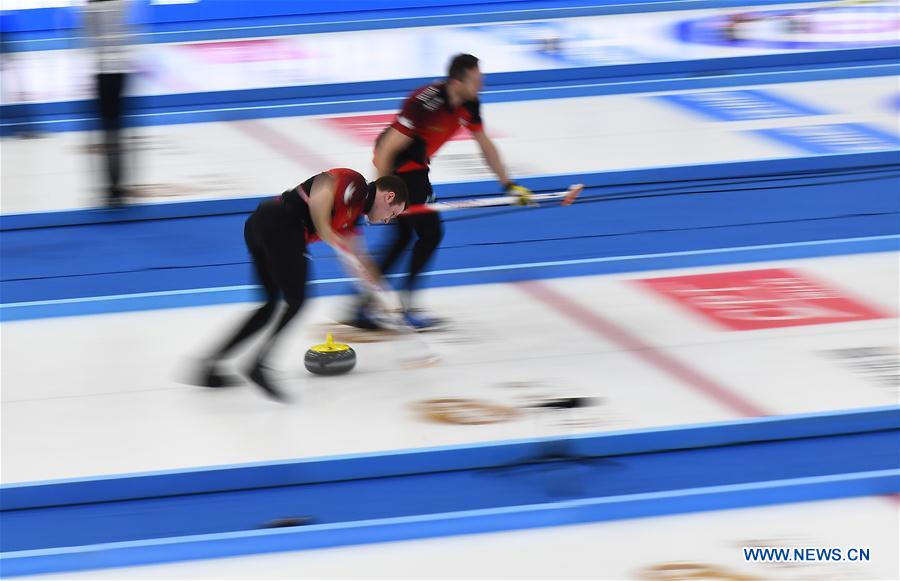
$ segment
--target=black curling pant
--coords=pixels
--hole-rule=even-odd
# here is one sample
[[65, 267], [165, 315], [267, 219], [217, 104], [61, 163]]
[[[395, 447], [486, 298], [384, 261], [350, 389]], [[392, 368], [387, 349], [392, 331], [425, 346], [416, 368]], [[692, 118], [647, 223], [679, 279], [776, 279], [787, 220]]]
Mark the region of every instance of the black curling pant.
[[[419, 276], [431, 260], [443, 237], [443, 225], [438, 213], [427, 213], [409, 216], [403, 216], [397, 219], [394, 227], [395, 235], [392, 243], [380, 264], [381, 272], [387, 273], [407, 249], [414, 235], [415, 237], [408, 273], [403, 285], [404, 290], [411, 291], [416, 290]], [[421, 204], [432, 201], [433, 189], [429, 179], [427, 169], [397, 174], [407, 185], [410, 205]]]
[[308, 259], [305, 255], [306, 247], [306, 229], [303, 220], [280, 198], [263, 201], [254, 213], [247, 219], [244, 229], [245, 242], [251, 255], [256, 274], [265, 296], [265, 301], [222, 346], [216, 354], [216, 358], [226, 357], [237, 347], [263, 329], [276, 313], [280, 297], [288, 304], [271, 333], [262, 345], [256, 360], [260, 364], [268, 355], [282, 331], [300, 310], [305, 300], [308, 271]]
[[122, 184], [123, 147], [121, 134], [123, 119], [123, 93], [126, 80], [126, 73], [102, 73], [97, 75], [97, 90], [104, 143], [104, 154], [106, 169], [106, 180], [107, 196], [111, 199], [119, 199], [122, 195]]

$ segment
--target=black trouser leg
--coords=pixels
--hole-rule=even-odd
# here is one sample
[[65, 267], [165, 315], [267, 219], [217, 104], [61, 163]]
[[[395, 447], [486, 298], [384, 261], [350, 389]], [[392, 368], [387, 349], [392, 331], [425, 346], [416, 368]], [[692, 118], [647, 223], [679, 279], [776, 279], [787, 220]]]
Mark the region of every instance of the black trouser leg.
[[305, 301], [308, 260], [305, 255], [306, 245], [306, 227], [302, 220], [278, 199], [264, 201], [245, 223], [244, 232], [245, 241], [252, 258], [256, 274], [262, 286], [266, 300], [219, 349], [206, 364], [206, 372], [201, 384], [210, 387], [224, 387], [230, 383], [217, 372], [217, 361], [232, 352], [235, 348], [263, 330], [274, 315], [281, 296], [288, 305], [271, 333], [263, 342], [252, 366], [245, 375], [270, 397], [283, 402], [285, 397], [274, 383], [269, 381], [263, 368], [266, 359], [284, 330], [301, 309]]
[[256, 357], [256, 364], [259, 365], [263, 364], [284, 328], [285, 328], [302, 308], [302, 301], [298, 302], [289, 302], [278, 323], [270, 335], [261, 346]]
[[104, 154], [106, 166], [107, 188], [107, 193], [110, 198], [116, 199], [122, 196], [122, 179], [123, 149], [121, 139], [121, 133], [123, 117], [122, 97], [125, 79], [125, 73], [104, 73], [97, 76], [101, 125], [103, 134]]
[[299, 312], [305, 302], [308, 271], [308, 260], [305, 254], [305, 230], [284, 214], [279, 213], [262, 222], [262, 226], [266, 230], [260, 234], [265, 240], [265, 257], [269, 272], [282, 295], [287, 305], [273, 331], [261, 346], [257, 355], [257, 365], [261, 365], [269, 354], [284, 330]]
[[414, 220], [412, 226], [418, 237], [413, 247], [409, 273], [405, 286], [406, 290], [412, 292], [417, 288], [419, 275], [429, 263], [441, 241], [443, 237], [443, 227], [439, 214], [433, 213], [410, 217]]
[[397, 219], [397, 223], [393, 226], [394, 232], [394, 239], [386, 254], [380, 263], [379, 267], [382, 273], [387, 273], [407, 249], [412, 238], [413, 232], [413, 228], [408, 217], [402, 217]]
[[277, 266], [275, 270], [276, 280], [283, 293], [287, 305], [273, 331], [261, 347], [257, 355], [257, 364], [261, 364], [266, 359], [281, 333], [299, 312], [304, 304], [306, 296], [306, 282], [308, 267], [307, 258], [299, 252], [299, 260], [295, 259], [291, 252], [283, 252], [284, 256], [273, 261]]
[[[415, 237], [408, 273], [403, 285], [404, 290], [411, 291], [418, 287], [419, 277], [434, 255], [443, 237], [443, 224], [438, 213], [407, 216], [399, 218], [395, 227], [395, 237], [380, 265], [382, 272], [387, 273], [395, 264], [408, 247], [411, 240]], [[417, 171], [397, 174], [407, 185], [410, 204], [421, 204], [433, 200], [433, 189], [426, 170]]]
[[246, 242], [251, 255], [256, 276], [262, 287], [266, 299], [264, 304], [257, 309], [215, 353], [214, 359], [226, 358], [234, 349], [264, 328], [274, 314], [278, 305], [279, 295], [278, 285], [267, 264], [264, 250], [254, 242], [251, 224], [252, 217], [246, 222], [244, 234]]

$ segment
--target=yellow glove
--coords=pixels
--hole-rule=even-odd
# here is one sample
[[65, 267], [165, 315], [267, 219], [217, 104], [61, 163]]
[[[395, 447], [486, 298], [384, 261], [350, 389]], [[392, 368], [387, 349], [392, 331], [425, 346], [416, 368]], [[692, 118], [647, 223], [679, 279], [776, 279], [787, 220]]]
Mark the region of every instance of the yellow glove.
[[533, 192], [528, 188], [518, 185], [513, 182], [509, 182], [506, 187], [506, 191], [509, 195], [516, 196], [517, 200], [511, 205], [522, 206], [533, 206], [538, 205], [532, 201]]

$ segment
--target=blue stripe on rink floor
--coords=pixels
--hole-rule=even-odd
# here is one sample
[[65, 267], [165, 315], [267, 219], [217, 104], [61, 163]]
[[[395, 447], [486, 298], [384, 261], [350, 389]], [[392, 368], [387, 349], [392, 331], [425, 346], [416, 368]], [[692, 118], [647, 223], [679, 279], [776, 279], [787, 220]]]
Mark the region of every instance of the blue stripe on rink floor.
[[[716, 88], [758, 84], [786, 83], [891, 76], [897, 75], [896, 60], [900, 50], [892, 47], [885, 49], [857, 49], [853, 51], [822, 51], [846, 56], [832, 58], [851, 58], [852, 53], [872, 55], [872, 62], [834, 62], [822, 54], [731, 58], [708, 59], [689, 62], [695, 69], [686, 68], [684, 63], [656, 63], [488, 75], [486, 88], [482, 93], [482, 102], [496, 103], [648, 92]], [[431, 79], [404, 79], [366, 83], [349, 83], [342, 90], [338, 85], [290, 88], [282, 87], [174, 95], [135, 97], [127, 119], [130, 126], [149, 126], [297, 116], [351, 113], [397, 109], [408, 91]], [[33, 104], [27, 108], [27, 122], [16, 119], [25, 110], [19, 105], [2, 106], [4, 122], [0, 123], [0, 134], [10, 134], [18, 124], [53, 132], [92, 130], [96, 124], [89, 101]], [[324, 95], [305, 93], [324, 90], [330, 91]]]
[[[577, 202], [570, 207], [512, 208], [470, 210], [446, 216], [447, 232], [440, 257], [479, 248], [476, 256], [461, 254], [436, 263], [438, 269], [470, 267], [561, 259], [558, 253], [564, 250], [566, 259], [641, 254], [897, 234], [896, 217], [900, 204], [895, 195], [900, 178], [895, 167], [861, 171], [852, 167], [823, 174], [735, 178], [683, 185], [659, 183], [587, 188]], [[185, 271], [213, 284], [190, 285], [207, 287], [246, 284], [246, 280], [206, 274], [248, 263], [241, 233], [250, 206], [241, 213], [178, 215], [168, 219], [102, 224], [82, 223], [67, 227], [16, 230], [0, 232], [0, 255], [3, 259], [2, 291], [5, 303], [71, 297], [73, 277], [114, 277], [142, 271], [155, 274], [153, 278], [180, 277]], [[319, 278], [342, 276], [323, 244], [310, 247]], [[379, 248], [392, 228], [374, 225], [364, 230], [372, 247]], [[43, 281], [67, 277], [66, 285], [55, 291], [37, 290]], [[190, 287], [165, 285], [161, 288], [139, 288], [148, 291]], [[108, 292], [91, 294], [122, 294], [122, 289], [108, 288]]]
[[[848, 167], [819, 172], [709, 180], [680, 186], [665, 182], [588, 188], [577, 204], [567, 207], [470, 210], [446, 217], [446, 238], [425, 283], [440, 286], [516, 281], [531, 278], [569, 276], [815, 256], [897, 250], [899, 200], [896, 195], [899, 180], [896, 166], [854, 167], [852, 156], [840, 158]], [[253, 298], [251, 270], [241, 234], [246, 211], [238, 213], [187, 215], [145, 221], [4, 230], [0, 234], [2, 321], [245, 301]], [[315, 280], [312, 290], [321, 295], [347, 292], [350, 286], [336, 260], [324, 244], [311, 247]], [[390, 227], [367, 227], [367, 245], [377, 251], [385, 245]]]
[[[776, 6], [786, 3], [782, 0], [607, 0], [600, 2], [593, 0], [543, 0], [523, 1], [519, 0], [514, 2], [493, 2], [471, 3], [458, 6], [424, 6], [349, 12], [244, 18], [218, 19], [212, 13], [210, 19], [175, 22], [157, 23], [144, 28], [139, 37], [141, 44], [195, 41], [325, 33], [359, 30], [391, 29], [424, 26], [445, 26], [461, 24], [560, 18], [654, 12], [754, 6]], [[16, 52], [80, 48], [82, 42], [78, 36], [62, 36], [53, 25], [53, 29], [13, 33], [7, 41], [8, 50]], [[790, 4], [822, 2], [820, 0], [796, 0]]]
[[[1, 559], [5, 575], [132, 565], [141, 563], [288, 550], [607, 520], [898, 492], [900, 443], [896, 429], [863, 433], [570, 460], [543, 464], [532, 459], [477, 469], [300, 485], [6, 511]], [[315, 520], [313, 525], [278, 531], [260, 529], [269, 520], [310, 514]], [[566, 440], [546, 443], [555, 452]]]
[[[693, 165], [675, 165], [621, 170], [542, 175], [522, 178], [519, 182], [537, 192], [561, 191], [575, 182], [596, 190], [597, 195], [606, 198], [623, 198], [634, 194], [643, 195], [666, 194], [675, 195], [743, 185], [787, 184], [792, 183], [806, 184], [853, 177], [900, 176], [900, 150], [818, 155]], [[254, 210], [259, 202], [276, 194], [272, 193], [262, 196], [139, 204], [116, 210], [101, 208], [83, 208], [67, 210], [0, 214], [0, 232], [58, 227], [135, 222], [166, 219], [217, 216], [229, 214], [246, 214]], [[500, 194], [499, 185], [493, 180], [434, 184], [436, 195], [441, 201]]]
[[[756, 262], [892, 251], [900, 250], [900, 234], [849, 239], [821, 240], [780, 244], [623, 256], [611, 256], [571, 260], [508, 264], [483, 267], [436, 270], [423, 273], [426, 288], [507, 282], [544, 278], [554, 278]], [[191, 289], [30, 301], [0, 304], [0, 321], [6, 322], [58, 317], [77, 316], [214, 305], [255, 301], [259, 299], [258, 286], [246, 285]], [[311, 280], [314, 296], [349, 294], [354, 288], [349, 277]]]
[[[270, 487], [482, 468], [519, 462], [538, 453], [542, 447], [559, 441], [559, 436], [544, 437], [319, 457], [120, 474], [0, 485], [0, 511], [203, 493], [207, 492]], [[626, 455], [772, 441], [900, 429], [900, 405], [857, 409], [759, 417], [694, 424], [573, 435], [565, 440], [572, 454], [594, 457]]]

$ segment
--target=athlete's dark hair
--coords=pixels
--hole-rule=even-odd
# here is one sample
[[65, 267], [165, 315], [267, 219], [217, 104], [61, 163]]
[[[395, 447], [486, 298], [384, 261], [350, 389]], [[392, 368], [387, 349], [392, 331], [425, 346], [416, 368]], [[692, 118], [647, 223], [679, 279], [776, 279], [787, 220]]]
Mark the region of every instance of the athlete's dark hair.
[[378, 190], [385, 191], [391, 191], [395, 193], [395, 198], [393, 204], [401, 204], [405, 207], [408, 200], [408, 192], [405, 182], [397, 176], [390, 175], [388, 176], [382, 176], [375, 181], [375, 185]]
[[468, 70], [478, 67], [479, 59], [471, 54], [458, 54], [452, 59], [448, 68], [448, 78], [463, 81]]

